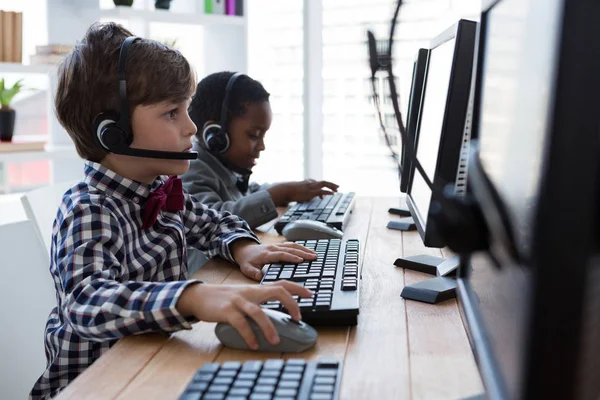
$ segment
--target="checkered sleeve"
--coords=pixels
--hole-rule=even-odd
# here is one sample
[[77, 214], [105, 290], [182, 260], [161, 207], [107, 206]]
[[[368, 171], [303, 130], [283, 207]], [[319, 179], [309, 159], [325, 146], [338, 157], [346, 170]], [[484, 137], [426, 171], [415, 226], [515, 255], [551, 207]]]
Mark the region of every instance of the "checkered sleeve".
[[206, 206], [194, 197], [186, 193], [185, 196], [184, 221], [187, 241], [188, 245], [196, 248], [206, 253], [209, 258], [219, 255], [224, 258], [232, 262], [235, 262], [230, 251], [230, 245], [235, 241], [242, 238], [246, 238], [260, 243], [260, 241], [243, 219], [226, 211], [219, 212]]
[[177, 300], [186, 287], [200, 281], [151, 282], [127, 281], [127, 270], [124, 264], [126, 260], [123, 233], [116, 218], [101, 205], [80, 204], [74, 206], [61, 222], [58, 230], [55, 265], [53, 273], [59, 276], [65, 298], [63, 305], [68, 321], [78, 335], [89, 340], [100, 341], [118, 338], [129, 335], [153, 331], [172, 331], [191, 328], [192, 318], [186, 319], [176, 309]]

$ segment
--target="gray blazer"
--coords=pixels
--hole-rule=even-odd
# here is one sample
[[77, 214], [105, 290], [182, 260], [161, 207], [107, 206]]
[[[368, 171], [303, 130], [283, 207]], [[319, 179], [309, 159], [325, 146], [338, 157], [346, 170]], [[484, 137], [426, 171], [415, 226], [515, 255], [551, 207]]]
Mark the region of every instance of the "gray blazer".
[[[255, 183], [250, 183], [248, 192], [244, 196], [235, 185], [239, 177], [232, 171], [227, 168], [215, 157], [195, 142], [193, 150], [198, 152], [198, 159], [191, 161], [189, 170], [181, 176], [185, 190], [194, 196], [204, 204], [219, 211], [228, 211], [243, 218], [253, 229], [276, 218], [278, 214], [272, 199], [265, 186], [261, 186]], [[199, 250], [188, 248], [188, 270], [190, 275], [207, 261], [206, 257]]]

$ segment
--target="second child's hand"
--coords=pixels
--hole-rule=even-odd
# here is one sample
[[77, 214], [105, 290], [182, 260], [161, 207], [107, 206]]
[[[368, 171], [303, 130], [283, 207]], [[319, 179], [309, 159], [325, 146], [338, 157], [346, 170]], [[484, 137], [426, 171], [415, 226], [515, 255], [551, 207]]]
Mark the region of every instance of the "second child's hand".
[[318, 181], [310, 179], [300, 182], [289, 182], [273, 185], [268, 190], [276, 206], [285, 206], [290, 202], [306, 202], [311, 200], [315, 197], [321, 197], [335, 193], [339, 187], [338, 185], [328, 181]]

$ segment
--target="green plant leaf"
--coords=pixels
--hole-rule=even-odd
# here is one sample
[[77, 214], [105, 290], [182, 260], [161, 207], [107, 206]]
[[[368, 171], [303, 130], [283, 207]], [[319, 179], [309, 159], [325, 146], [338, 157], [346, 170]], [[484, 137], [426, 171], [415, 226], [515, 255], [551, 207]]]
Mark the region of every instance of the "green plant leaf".
[[22, 83], [23, 79], [21, 79], [14, 83], [11, 88], [6, 88], [5, 81], [3, 77], [0, 81], [0, 104], [4, 107], [10, 107], [10, 104], [13, 98], [21, 91], [23, 87]]

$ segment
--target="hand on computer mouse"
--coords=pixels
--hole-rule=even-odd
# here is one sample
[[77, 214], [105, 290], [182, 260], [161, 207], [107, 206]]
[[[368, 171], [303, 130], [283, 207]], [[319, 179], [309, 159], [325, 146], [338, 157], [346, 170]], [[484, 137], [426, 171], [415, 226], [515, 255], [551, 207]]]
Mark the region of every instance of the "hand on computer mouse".
[[312, 200], [315, 197], [321, 197], [335, 193], [338, 189], [339, 185], [326, 181], [318, 181], [311, 179], [300, 181], [301, 182], [289, 182], [277, 184], [270, 187], [268, 191], [271, 196], [273, 201], [276, 206], [284, 206], [293, 201], [296, 202], [304, 202]]
[[279, 281], [273, 284], [257, 285], [224, 285], [196, 284], [188, 286], [181, 295], [176, 306], [178, 311], [184, 316], [193, 316], [199, 320], [210, 322], [225, 322], [233, 326], [239, 333], [251, 349], [258, 349], [257, 339], [246, 317], [250, 317], [257, 324], [267, 340], [273, 345], [277, 345], [280, 339], [276, 329], [271, 321], [260, 306], [262, 302], [277, 300], [286, 308], [294, 320], [301, 320], [300, 308], [291, 295], [297, 295], [303, 298], [310, 298], [313, 293], [309, 290], [295, 283], [287, 281]]
[[240, 239], [234, 242], [231, 246], [231, 252], [235, 260], [238, 264], [242, 273], [248, 278], [260, 281], [262, 277], [262, 267], [266, 264], [278, 262], [291, 263], [297, 264], [307, 260], [315, 260], [317, 256], [316, 252], [298, 244], [294, 243], [264, 244], [260, 245], [251, 240]]

